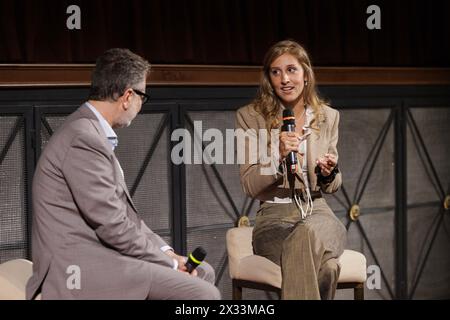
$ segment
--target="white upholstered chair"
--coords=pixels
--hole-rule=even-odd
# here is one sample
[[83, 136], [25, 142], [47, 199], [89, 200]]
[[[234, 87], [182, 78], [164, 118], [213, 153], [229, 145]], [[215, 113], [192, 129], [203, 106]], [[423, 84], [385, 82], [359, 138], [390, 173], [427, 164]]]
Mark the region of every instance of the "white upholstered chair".
[[[249, 288], [276, 292], [280, 298], [281, 294], [281, 284], [282, 280], [280, 267], [268, 259], [254, 254], [252, 246], [252, 233], [253, 227], [242, 226], [233, 228], [227, 231], [226, 238], [226, 242], [228, 254], [229, 270], [233, 288], [233, 299], [242, 300], [242, 288]], [[364, 300], [364, 284], [366, 280], [366, 260], [364, 255], [358, 252], [351, 250], [346, 250], [339, 258], [341, 269], [337, 288], [340, 289], [354, 288], [354, 300]]]

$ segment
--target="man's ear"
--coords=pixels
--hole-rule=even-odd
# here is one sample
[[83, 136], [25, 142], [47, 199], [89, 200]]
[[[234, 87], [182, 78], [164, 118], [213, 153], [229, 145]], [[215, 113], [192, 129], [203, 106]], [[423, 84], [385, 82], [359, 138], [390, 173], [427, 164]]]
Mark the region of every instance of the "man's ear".
[[133, 92], [131, 88], [127, 88], [124, 93], [119, 99], [121, 99], [123, 108], [126, 110], [129, 108], [131, 101], [133, 93]]

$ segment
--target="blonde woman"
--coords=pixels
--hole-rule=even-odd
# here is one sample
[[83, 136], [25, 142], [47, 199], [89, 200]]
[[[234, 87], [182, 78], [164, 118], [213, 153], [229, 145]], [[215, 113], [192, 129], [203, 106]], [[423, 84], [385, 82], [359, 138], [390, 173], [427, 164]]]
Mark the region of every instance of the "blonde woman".
[[[245, 163], [240, 166], [240, 176], [243, 189], [246, 194], [261, 201], [260, 207], [257, 213], [253, 235], [253, 245], [255, 253], [266, 257], [282, 267], [282, 299], [334, 299], [340, 269], [338, 258], [343, 252], [346, 240], [346, 230], [328, 206], [321, 193], [335, 193], [340, 187], [342, 180], [338, 167], [338, 154], [337, 150], [339, 113], [326, 104], [318, 95], [315, 85], [315, 78], [308, 55], [304, 48], [294, 41], [286, 40], [277, 43], [270, 48], [264, 59], [263, 73], [258, 95], [252, 103], [239, 109], [236, 116], [236, 126], [247, 132], [254, 132], [248, 135], [258, 139], [260, 130], [267, 130], [269, 138], [267, 157], [249, 154], [252, 149], [247, 138], [238, 148], [244, 148], [247, 155]], [[295, 132], [280, 131], [283, 122], [282, 115], [284, 109], [291, 109], [295, 118]], [[286, 158], [290, 152], [294, 152], [298, 161], [295, 173], [287, 173]]]

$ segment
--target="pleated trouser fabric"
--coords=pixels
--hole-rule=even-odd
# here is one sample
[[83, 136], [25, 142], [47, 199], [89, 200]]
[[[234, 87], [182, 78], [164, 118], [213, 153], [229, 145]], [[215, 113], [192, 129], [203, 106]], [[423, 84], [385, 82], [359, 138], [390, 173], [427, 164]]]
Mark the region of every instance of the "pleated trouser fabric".
[[253, 231], [253, 247], [256, 254], [263, 256], [281, 266], [282, 276], [282, 299], [316, 300], [321, 299], [334, 299], [340, 268], [337, 258], [343, 253], [346, 242], [346, 230], [344, 226], [331, 210], [323, 198], [314, 199], [313, 213], [302, 222], [298, 209], [291, 203], [263, 203], [259, 209], [256, 218], [255, 227]]

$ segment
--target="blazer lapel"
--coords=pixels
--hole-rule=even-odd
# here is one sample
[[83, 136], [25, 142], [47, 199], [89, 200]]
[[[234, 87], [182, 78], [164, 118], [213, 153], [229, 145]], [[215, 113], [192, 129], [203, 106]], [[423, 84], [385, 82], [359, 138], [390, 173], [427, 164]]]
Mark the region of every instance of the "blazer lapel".
[[112, 155], [114, 163], [115, 168], [115, 172], [119, 173], [117, 174], [116, 175], [116, 179], [122, 187], [127, 197], [127, 199], [131, 206], [137, 214], [137, 209], [134, 204], [132, 198], [129, 193], [128, 188], [124, 179], [124, 177], [122, 174], [122, 169], [118, 160], [116, 156], [113, 151]]
[[317, 119], [316, 118], [313, 112], [308, 113], [311, 118], [309, 122], [311, 124], [316, 121], [317, 121], [317, 126], [319, 130], [314, 129], [310, 128], [311, 134], [307, 138], [307, 159], [308, 173], [310, 184], [311, 190], [315, 190], [317, 183], [317, 177], [315, 172], [316, 164], [316, 159], [319, 157], [318, 152], [318, 146], [320, 142], [322, 127], [323, 123], [325, 120], [322, 110], [320, 110], [318, 114]]
[[101, 141], [105, 144], [105, 148], [110, 151], [110, 156], [112, 157], [116, 174], [116, 179], [122, 187], [132, 208], [134, 209], [136, 213], [138, 212], [128, 191], [128, 188], [124, 179], [123, 175], [121, 174], [122, 170], [121, 169], [120, 164], [113, 150], [112, 150], [107, 138], [102, 127], [101, 126], [99, 121], [93, 112], [89, 108], [88, 106], [84, 105], [79, 108], [80, 114], [92, 120], [92, 122], [94, 125], [101, 138]]

